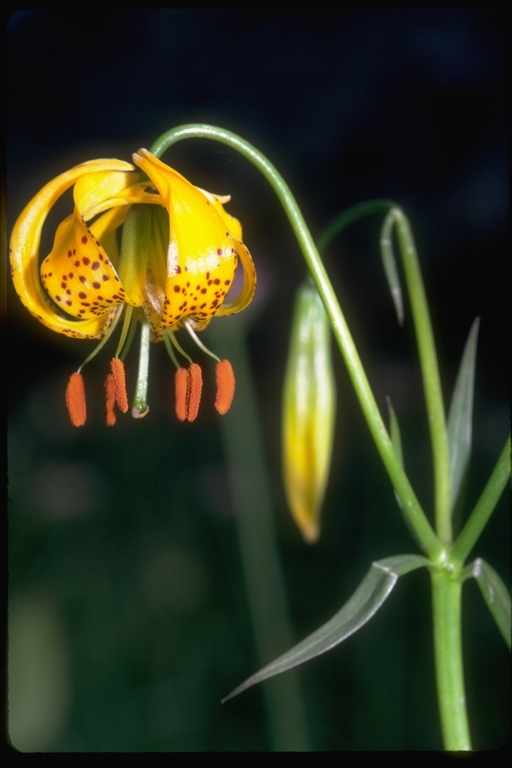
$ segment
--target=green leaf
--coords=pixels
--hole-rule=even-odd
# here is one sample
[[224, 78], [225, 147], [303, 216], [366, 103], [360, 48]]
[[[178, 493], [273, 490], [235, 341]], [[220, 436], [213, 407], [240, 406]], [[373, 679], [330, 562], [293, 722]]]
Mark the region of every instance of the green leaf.
[[451, 491], [452, 513], [455, 508], [469, 460], [472, 440], [472, 421], [474, 386], [476, 354], [479, 325], [479, 318], [476, 318], [472, 326], [465, 346], [452, 398], [447, 425], [450, 457]]
[[481, 495], [456, 541], [451, 553], [451, 561], [459, 567], [463, 564], [478, 540], [497, 504], [502, 493], [510, 481], [511, 469], [511, 443], [509, 434], [493, 471]]
[[[390, 422], [390, 435], [392, 443], [402, 467], [404, 466], [403, 457], [403, 453], [399, 423], [390, 398], [386, 397]], [[404, 521], [409, 532], [421, 549], [422, 543], [411, 524], [408, 516], [405, 512], [403, 503], [399, 493], [395, 490], [395, 497]]]
[[511, 644], [512, 621], [511, 618], [511, 600], [510, 595], [504, 583], [500, 577], [490, 565], [480, 558], [478, 558], [467, 568], [471, 570], [471, 574], [476, 579], [486, 603], [507, 645], [510, 650]]
[[403, 325], [404, 316], [403, 301], [401, 288], [396, 261], [393, 248], [392, 235], [393, 228], [395, 221], [394, 213], [392, 209], [386, 217], [382, 226], [380, 238], [381, 257], [385, 273], [397, 316], [399, 325]]
[[400, 430], [397, 417], [389, 397], [386, 397], [390, 422], [390, 435], [392, 443], [401, 464], [403, 467], [403, 455]]
[[399, 577], [415, 569], [431, 565], [431, 561], [419, 555], [407, 554], [387, 558], [373, 563], [365, 577], [353, 595], [333, 618], [297, 645], [250, 677], [222, 700], [224, 702], [257, 683], [290, 669], [325, 652], [340, 643], [361, 628], [378, 610], [389, 596]]

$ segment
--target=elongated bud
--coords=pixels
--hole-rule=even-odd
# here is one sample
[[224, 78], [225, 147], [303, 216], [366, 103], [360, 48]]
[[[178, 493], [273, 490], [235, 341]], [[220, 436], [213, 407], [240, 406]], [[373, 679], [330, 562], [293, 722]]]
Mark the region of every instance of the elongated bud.
[[111, 361], [111, 371], [114, 383], [115, 399], [120, 410], [125, 414], [128, 410], [128, 399], [126, 389], [126, 382], [124, 364], [119, 358], [113, 358]]
[[227, 359], [222, 359], [216, 366], [215, 370], [217, 390], [215, 403], [215, 407], [219, 414], [223, 415], [227, 413], [230, 408], [234, 396], [235, 386], [235, 379], [232, 367], [230, 363]]
[[175, 383], [175, 390], [176, 398], [175, 405], [177, 418], [181, 421], [187, 420], [191, 422], [195, 420], [197, 416], [202, 392], [202, 375], [200, 367], [196, 363], [192, 363], [188, 369], [181, 368], [176, 372]]
[[322, 301], [309, 279], [299, 290], [295, 308], [284, 389], [283, 416], [283, 462], [285, 490], [292, 515], [306, 541], [310, 543], [317, 541], [320, 532], [319, 519], [331, 462], [336, 396], [332, 365], [329, 322]]
[[115, 386], [114, 379], [112, 374], [108, 374], [105, 381], [105, 417], [107, 426], [114, 426], [116, 422], [115, 406], [116, 402], [115, 393]]
[[68, 382], [65, 395], [66, 403], [71, 422], [76, 427], [80, 427], [84, 425], [86, 421], [86, 409], [85, 390], [83, 376], [75, 371], [71, 376]]

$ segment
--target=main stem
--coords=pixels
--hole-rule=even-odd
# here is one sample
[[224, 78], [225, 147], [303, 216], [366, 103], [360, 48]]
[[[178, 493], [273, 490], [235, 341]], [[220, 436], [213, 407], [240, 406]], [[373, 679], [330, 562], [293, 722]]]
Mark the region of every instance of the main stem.
[[432, 570], [431, 575], [432, 584], [434, 645], [437, 691], [444, 747], [447, 750], [472, 750], [467, 715], [463, 671], [461, 627], [461, 597], [462, 585], [459, 580], [455, 580], [446, 570]]

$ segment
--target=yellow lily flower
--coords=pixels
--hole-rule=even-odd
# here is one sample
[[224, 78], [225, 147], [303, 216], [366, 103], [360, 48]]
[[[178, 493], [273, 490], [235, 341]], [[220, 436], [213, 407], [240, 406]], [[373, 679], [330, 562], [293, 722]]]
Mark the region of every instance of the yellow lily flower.
[[[53, 179], [28, 204], [16, 222], [11, 239], [10, 256], [14, 286], [24, 305], [42, 323], [53, 330], [73, 337], [105, 339], [126, 310], [121, 347], [135, 318], [150, 328], [152, 341], [164, 339], [175, 362], [170, 341], [182, 352], [174, 337], [174, 331], [184, 328], [197, 340], [194, 332], [203, 330], [213, 317], [238, 313], [252, 301], [256, 284], [255, 268], [249, 252], [243, 243], [240, 223], [226, 212], [222, 206], [231, 198], [211, 194], [196, 187], [145, 149], [133, 154], [133, 161], [149, 179], [141, 182], [133, 165], [116, 159], [93, 160], [77, 166]], [[57, 228], [52, 250], [40, 266], [39, 251], [42, 228], [49, 212], [60, 196], [73, 185], [74, 211]], [[182, 383], [177, 387], [177, 413], [191, 421], [198, 409], [188, 405], [191, 391], [198, 408], [197, 374], [183, 371], [176, 362]], [[71, 377], [67, 393], [68, 411], [77, 427], [85, 422], [85, 404], [82, 379], [79, 371]], [[107, 388], [107, 423], [112, 423], [112, 392], [123, 411], [128, 409], [126, 397], [121, 394], [124, 384], [120, 379], [122, 364], [118, 359], [119, 348]], [[218, 393], [221, 413], [229, 409], [235, 380], [222, 363], [221, 373], [217, 372], [217, 384], [227, 381], [228, 390]], [[244, 268], [244, 283], [238, 297], [227, 303], [225, 298], [233, 281], [239, 258]], [[79, 416], [73, 417], [75, 391], [80, 402]], [[115, 233], [124, 224], [120, 250]]]

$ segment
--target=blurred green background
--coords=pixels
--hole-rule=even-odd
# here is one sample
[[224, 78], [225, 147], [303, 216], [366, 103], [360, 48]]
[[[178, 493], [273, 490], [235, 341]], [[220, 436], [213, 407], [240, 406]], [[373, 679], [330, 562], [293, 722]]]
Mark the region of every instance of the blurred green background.
[[[83, 430], [72, 429], [63, 404], [66, 380], [93, 347], [55, 335], [28, 316], [9, 285], [9, 732], [15, 747], [24, 751], [131, 751], [437, 749], [441, 746], [435, 696], [428, 577], [421, 570], [402, 579], [383, 610], [358, 635], [297, 671], [302, 711], [276, 732], [265, 706], [265, 683], [222, 705], [219, 700], [260, 666], [237, 531], [239, 489], [253, 494], [251, 468], [228, 459], [224, 427], [213, 409], [213, 370], [199, 352], [206, 382], [200, 416], [194, 425], [178, 423], [173, 414], [173, 367], [160, 345], [152, 350], [148, 417], [141, 421], [121, 417], [113, 430], [103, 426], [103, 382], [108, 366], [108, 348], [85, 369], [89, 417]], [[495, 9], [387, 9], [294, 14], [213, 10], [16, 12], [8, 23], [8, 229], [42, 184], [77, 162], [104, 156], [126, 158], [170, 127], [191, 121], [212, 122], [240, 133], [268, 154], [295, 192], [314, 235], [342, 208], [372, 197], [394, 197], [410, 215], [432, 308], [447, 403], [471, 320], [481, 315], [475, 403], [475, 449], [466, 490], [468, 506], [474, 503], [502, 447], [508, 428], [506, 317], [509, 298], [506, 262], [507, 176], [506, 80], [504, 18]], [[239, 218], [260, 277], [256, 300], [241, 317], [214, 319], [208, 343], [238, 366], [239, 352], [230, 346], [234, 327], [248, 357], [265, 465], [263, 480], [268, 493], [294, 641], [300, 640], [333, 615], [354, 590], [373, 560], [414, 550], [337, 353], [338, 408], [336, 446], [319, 544], [304, 545], [287, 512], [280, 474], [280, 402], [294, 292], [305, 273], [300, 254], [273, 194], [249, 164], [221, 145], [191, 140], [174, 148], [163, 158], [201, 188], [233, 195], [228, 211]], [[431, 505], [431, 468], [421, 388], [410, 325], [397, 329], [378, 256], [378, 220], [356, 225], [331, 245], [326, 260], [382, 412], [389, 394], [402, 426], [406, 468], [426, 509]], [[509, 655], [473, 581], [465, 586], [464, 626], [467, 698], [475, 748], [496, 748], [509, 738]], [[504, 497], [473, 555], [484, 557], [508, 582], [510, 530]], [[227, 419], [245, 427], [244, 393], [239, 392]], [[133, 389], [138, 356], [134, 347], [127, 361], [129, 392]], [[270, 556], [255, 539], [253, 556], [265, 572]], [[51, 247], [53, 225], [66, 213], [57, 211], [47, 227], [43, 249]], [[268, 589], [268, 631], [280, 588]]]

